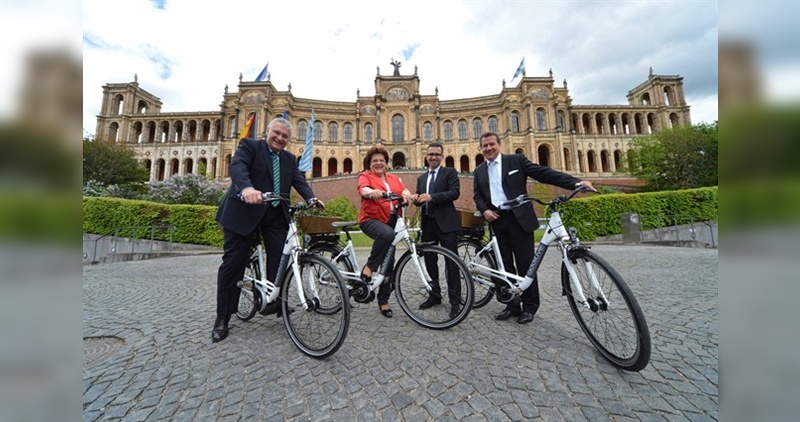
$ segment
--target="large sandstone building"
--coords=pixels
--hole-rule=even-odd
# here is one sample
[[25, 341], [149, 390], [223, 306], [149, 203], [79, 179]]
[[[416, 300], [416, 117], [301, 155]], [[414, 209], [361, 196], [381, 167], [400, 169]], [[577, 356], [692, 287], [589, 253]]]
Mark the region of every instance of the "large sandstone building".
[[552, 75], [531, 77], [524, 75], [514, 87], [504, 84], [500, 92], [486, 96], [440, 101], [437, 88], [433, 93], [420, 93], [416, 66], [412, 75], [400, 75], [397, 65], [393, 75], [376, 74], [374, 95], [362, 95], [357, 91], [353, 102], [342, 102], [294, 97], [290, 84], [287, 90], [278, 90], [268, 79], [258, 82], [239, 81], [238, 91], [231, 91], [225, 86], [219, 109], [214, 111], [161, 112], [162, 100], [140, 86], [135, 75], [133, 82], [104, 84], [102, 108], [97, 120], [96, 137], [128, 143], [136, 152], [138, 158], [150, 172], [151, 180], [164, 180], [171, 176], [203, 172], [214, 178], [226, 178], [239, 133], [252, 114], [256, 116], [255, 134], [263, 138], [268, 120], [285, 114], [295, 127], [289, 149], [299, 157], [303, 151], [313, 109], [314, 156], [311, 177], [324, 177], [358, 172], [363, 169], [362, 161], [367, 148], [382, 144], [389, 152], [392, 167], [422, 167], [427, 143], [436, 140], [445, 145], [445, 164], [467, 174], [483, 161], [477, 141], [482, 132], [491, 131], [501, 134], [503, 153], [523, 153], [533, 161], [584, 178], [600, 181], [626, 179], [622, 161], [633, 137], [680, 125], [690, 125], [690, 107], [685, 103], [682, 76], [649, 74], [643, 82], [627, 92], [627, 105], [580, 105], [574, 103], [565, 80], [558, 85]]

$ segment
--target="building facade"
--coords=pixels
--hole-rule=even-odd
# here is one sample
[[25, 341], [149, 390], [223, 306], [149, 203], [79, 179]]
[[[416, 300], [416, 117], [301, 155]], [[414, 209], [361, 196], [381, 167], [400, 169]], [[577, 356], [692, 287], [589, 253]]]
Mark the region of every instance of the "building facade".
[[565, 81], [557, 86], [550, 70], [549, 76], [531, 77], [523, 76], [514, 88], [504, 85], [499, 93], [486, 96], [440, 101], [437, 88], [433, 94], [420, 92], [416, 67], [413, 75], [400, 75], [396, 68], [393, 75], [375, 74], [375, 95], [363, 96], [357, 91], [353, 102], [340, 102], [295, 97], [290, 90], [280, 91], [269, 81], [247, 82], [239, 78], [238, 91], [231, 92], [226, 84], [219, 111], [161, 113], [162, 102], [158, 97], [140, 87], [137, 78], [128, 83], [110, 83], [103, 86], [102, 110], [97, 119], [96, 138], [128, 143], [136, 152], [138, 160], [150, 171], [151, 180], [165, 180], [172, 176], [202, 173], [214, 178], [226, 178], [239, 134], [250, 117], [255, 115], [255, 133], [264, 138], [267, 124], [274, 117], [285, 115], [295, 127], [289, 149], [299, 157], [303, 152], [313, 109], [314, 145], [312, 178], [360, 172], [363, 168], [363, 157], [371, 146], [380, 145], [388, 149], [392, 168], [423, 167], [425, 149], [431, 141], [444, 143], [445, 165], [467, 174], [484, 160], [477, 145], [480, 135], [488, 130], [500, 134], [502, 153], [522, 153], [535, 162], [591, 180], [625, 177], [623, 158], [633, 138], [678, 125], [691, 125], [689, 106], [685, 101], [682, 76], [649, 74], [646, 80], [627, 93], [628, 105], [575, 105]]

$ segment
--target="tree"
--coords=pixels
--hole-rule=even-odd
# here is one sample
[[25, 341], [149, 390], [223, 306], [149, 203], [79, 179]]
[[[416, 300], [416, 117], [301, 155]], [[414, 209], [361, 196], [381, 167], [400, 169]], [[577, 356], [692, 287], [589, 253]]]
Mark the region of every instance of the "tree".
[[647, 190], [676, 190], [718, 185], [718, 121], [713, 124], [703, 124], [691, 126], [681, 126], [660, 131], [648, 136], [634, 138], [632, 147], [627, 156], [628, 169], [631, 174], [645, 181]]
[[83, 138], [83, 182], [85, 186], [90, 179], [104, 186], [117, 185], [141, 184], [149, 179], [148, 172], [136, 160], [134, 151], [129, 148], [124, 144], [105, 140]]

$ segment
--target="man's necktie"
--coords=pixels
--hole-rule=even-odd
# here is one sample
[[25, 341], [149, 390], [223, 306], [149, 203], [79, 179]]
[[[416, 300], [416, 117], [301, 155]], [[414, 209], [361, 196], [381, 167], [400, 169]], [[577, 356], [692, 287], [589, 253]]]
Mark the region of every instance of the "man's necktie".
[[[280, 167], [279, 152], [272, 152], [271, 157], [272, 155], [273, 184], [274, 188], [273, 188], [275, 195], [280, 194]], [[277, 207], [280, 203], [280, 201], [276, 200], [271, 202], [272, 207]]]
[[[429, 172], [427, 192], [428, 194], [432, 194], [434, 192], [434, 188], [435, 178], [436, 172], [432, 170]], [[430, 216], [432, 216], [431, 209], [430, 211], [431, 206], [431, 202], [430, 201], [425, 204], [425, 215]]]

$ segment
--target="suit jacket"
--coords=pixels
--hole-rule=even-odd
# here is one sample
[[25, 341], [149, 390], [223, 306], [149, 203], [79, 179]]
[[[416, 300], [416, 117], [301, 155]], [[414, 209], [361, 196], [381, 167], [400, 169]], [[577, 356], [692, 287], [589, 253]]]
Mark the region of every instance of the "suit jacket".
[[[279, 153], [280, 163], [280, 186], [277, 190], [272, 181], [272, 161], [266, 140], [246, 139], [241, 140], [231, 162], [229, 169], [231, 180], [231, 185], [223, 199], [216, 216], [217, 222], [227, 229], [244, 236], [253, 232], [261, 221], [269, 204], [260, 205], [246, 204], [238, 198], [238, 194], [245, 188], [252, 187], [262, 192], [272, 192], [279, 191], [285, 198], [289, 198], [290, 190], [292, 186], [306, 200], [313, 198], [315, 194], [305, 180], [304, 174], [300, 172], [294, 155], [284, 150]], [[289, 225], [290, 219], [288, 211], [288, 203], [281, 201], [280, 206], [284, 212], [285, 224]]]
[[[453, 168], [440, 166], [437, 171], [437, 175], [433, 185], [434, 194], [431, 194], [432, 200], [428, 203], [434, 219], [442, 232], [447, 233], [457, 231], [461, 229], [460, 219], [453, 202], [460, 197], [460, 184], [457, 173]], [[416, 192], [418, 194], [427, 193], [427, 182], [429, 169], [418, 177]]]
[[[502, 167], [502, 186], [505, 194], [510, 201], [520, 195], [527, 194], [526, 182], [528, 177], [532, 178], [538, 182], [557, 186], [566, 189], [572, 190], [582, 180], [569, 175], [531, 162], [522, 154], [507, 155], [503, 154], [501, 163]], [[482, 213], [487, 210], [497, 210], [491, 200], [488, 170], [488, 162], [483, 162], [475, 169], [474, 178], [474, 199], [477, 209]], [[524, 205], [513, 208], [512, 212], [523, 229], [531, 233], [540, 226], [532, 205]]]

